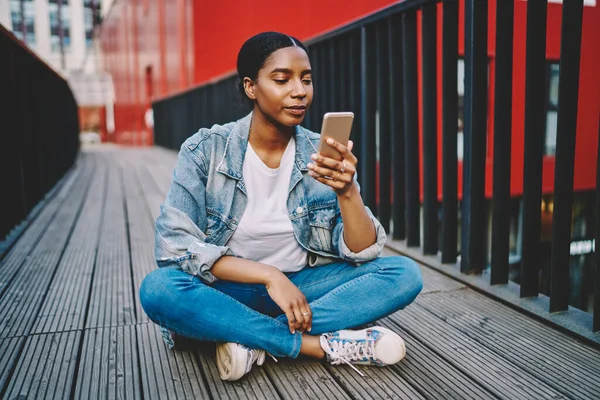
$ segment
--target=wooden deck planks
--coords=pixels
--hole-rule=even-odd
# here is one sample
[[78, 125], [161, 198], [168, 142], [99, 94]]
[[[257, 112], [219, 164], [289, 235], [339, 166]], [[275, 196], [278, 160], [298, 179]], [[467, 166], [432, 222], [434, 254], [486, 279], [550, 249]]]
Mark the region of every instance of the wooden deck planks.
[[21, 350], [25, 342], [25, 338], [21, 337], [12, 337], [14, 338], [0, 339], [0, 398], [2, 398], [2, 390], [5, 388], [14, 367], [18, 361]]
[[93, 177], [93, 181], [72, 235], [49, 289], [42, 308], [36, 318], [32, 333], [47, 333], [83, 329], [89, 294], [92, 280], [97, 249], [98, 245], [102, 213], [106, 191], [107, 172], [104, 158], [92, 154], [86, 158], [91, 162], [90, 158], [94, 157], [97, 174]]
[[209, 391], [204, 382], [201, 369], [193, 351], [177, 351], [169, 350], [163, 341], [157, 325], [152, 324], [140, 324], [136, 326], [138, 350], [140, 355], [141, 379], [145, 398], [170, 399], [201, 399], [210, 397]]
[[77, 351], [81, 331], [71, 331], [71, 332], [34, 335], [28, 337], [19, 361], [6, 392], [6, 399], [28, 398], [33, 399], [68, 399], [71, 391], [72, 381], [74, 377], [77, 358]]
[[[55, 271], [62, 257], [85, 198], [93, 172], [92, 167], [84, 163], [83, 172], [64, 198], [60, 196], [52, 201], [63, 201], [63, 206], [59, 208], [55, 216], [42, 235], [38, 239], [31, 253], [27, 256], [17, 272], [7, 286], [0, 300], [0, 338], [25, 335], [29, 332], [43, 303]], [[68, 198], [68, 205], [64, 203]]]
[[[482, 387], [472, 378], [460, 370], [447, 360], [439, 356], [436, 351], [431, 349], [409, 334], [402, 335], [407, 347], [407, 354], [405, 359], [397, 365], [391, 367], [394, 373], [409, 383], [427, 398], [436, 399], [440, 398], [449, 399], [497, 399], [494, 395]], [[379, 322], [388, 328], [396, 330], [396, 326], [388, 317]], [[403, 318], [400, 311], [398, 317]]]
[[485, 346], [567, 396], [573, 395], [579, 398], [600, 398], [600, 352], [589, 348], [584, 351], [577, 351], [579, 346], [576, 340], [556, 332], [539, 322], [525, 318], [517, 312], [492, 301], [484, 296], [470, 291], [458, 291], [460, 292], [437, 294], [422, 297], [419, 301], [419, 305], [472, 339]]
[[123, 185], [123, 171], [117, 160], [117, 154], [107, 154], [108, 162], [108, 178], [106, 202], [102, 217], [102, 227], [95, 270], [92, 285], [88, 318], [86, 322], [86, 328], [94, 327], [132, 325], [135, 321], [135, 310], [130, 259], [129, 242], [125, 212], [125, 203]]
[[431, 318], [432, 314], [417, 304], [413, 304], [404, 310], [389, 317], [401, 330], [406, 332], [434, 351], [445, 360], [451, 363], [481, 386], [499, 398], [510, 400], [523, 399], [556, 399], [567, 398], [554, 388], [546, 384], [491, 350], [465, 335], [441, 319]]
[[131, 264], [136, 312], [136, 318], [138, 323], [146, 323], [150, 321], [140, 306], [139, 289], [142, 281], [148, 273], [157, 268], [154, 255], [154, 224], [149, 209], [146, 204], [146, 200], [137, 171], [137, 166], [135, 161], [140, 162], [135, 159], [128, 162], [122, 162], [126, 203], [127, 225], [129, 234], [131, 258]]
[[265, 364], [265, 369], [283, 399], [297, 399], [297, 398], [318, 400], [325, 399], [329, 400], [338, 399], [348, 399], [352, 398], [335, 379], [323, 365], [315, 361], [303, 359], [293, 360], [281, 358], [277, 364], [268, 359]]
[[85, 329], [84, 334], [83, 349], [78, 370], [74, 398], [81, 399], [142, 399], [142, 388], [140, 380], [136, 334], [134, 325]]
[[398, 375], [396, 371], [390, 368], [367, 367], [361, 366], [356, 367], [366, 376], [361, 376], [349, 367], [344, 365], [336, 366], [326, 365], [326, 369], [352, 398], [361, 399], [379, 399], [383, 398], [392, 399], [425, 399], [418, 389], [402, 377]]

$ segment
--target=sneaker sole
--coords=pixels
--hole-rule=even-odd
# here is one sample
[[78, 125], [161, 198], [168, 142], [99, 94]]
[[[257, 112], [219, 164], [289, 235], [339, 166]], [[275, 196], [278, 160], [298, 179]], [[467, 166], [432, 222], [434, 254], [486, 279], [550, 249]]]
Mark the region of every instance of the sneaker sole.
[[216, 347], [216, 358], [217, 368], [221, 379], [227, 381], [234, 381], [238, 380], [245, 375], [245, 370], [247, 362], [247, 352], [242, 349], [234, 343], [219, 343]]

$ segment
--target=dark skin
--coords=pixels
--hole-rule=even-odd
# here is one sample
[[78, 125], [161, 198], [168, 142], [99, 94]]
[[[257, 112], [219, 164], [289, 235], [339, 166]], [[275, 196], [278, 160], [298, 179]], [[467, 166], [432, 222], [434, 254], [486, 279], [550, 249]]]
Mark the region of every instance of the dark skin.
[[[269, 168], [277, 168], [287, 145], [295, 130], [295, 126], [301, 124], [313, 98], [313, 91], [310, 61], [305, 51], [298, 47], [289, 47], [275, 51], [266, 61], [255, 80], [246, 77], [243, 82], [246, 95], [254, 102], [253, 117], [250, 130], [249, 141], [257, 154]], [[320, 346], [319, 337], [308, 334], [312, 326], [312, 312], [304, 295], [279, 269], [273, 266], [229, 256], [223, 256], [215, 263], [211, 271], [218, 279], [244, 283], [264, 284], [270, 296], [286, 315], [291, 334], [297, 330], [303, 333], [300, 353], [310, 357], [323, 358], [324, 353]], [[376, 242], [375, 229], [367, 213], [354, 181], [357, 159], [352, 153], [352, 141], [347, 147], [331, 139], [330, 143], [343, 156], [341, 161], [315, 154], [311, 155], [313, 162], [307, 165], [310, 176], [331, 188], [337, 195], [344, 226], [344, 239], [350, 250], [357, 253]]]

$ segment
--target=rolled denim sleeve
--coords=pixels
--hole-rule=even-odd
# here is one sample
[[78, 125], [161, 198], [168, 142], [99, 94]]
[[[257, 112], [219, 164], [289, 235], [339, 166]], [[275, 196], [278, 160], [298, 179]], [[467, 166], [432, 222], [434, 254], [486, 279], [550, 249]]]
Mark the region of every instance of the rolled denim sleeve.
[[334, 234], [333, 236], [336, 241], [340, 258], [357, 263], [362, 263], [374, 260], [380, 256], [386, 243], [387, 237], [385, 230], [381, 224], [373, 215], [369, 208], [365, 207], [366, 210], [373, 223], [376, 233], [376, 242], [370, 246], [357, 253], [351, 251], [345, 242], [344, 237], [344, 228], [343, 223], [339, 223], [334, 229]]
[[182, 145], [178, 156], [178, 160], [167, 196], [156, 222], [155, 239], [155, 256], [158, 267], [177, 266], [185, 272], [199, 277], [209, 283], [216, 279], [210, 270], [216, 261], [224, 255], [234, 255], [228, 247], [206, 243], [206, 234], [207, 220], [205, 198], [205, 186], [206, 182], [205, 163], [202, 155], [189, 149], [189, 142]]
[[[349, 249], [344, 239], [344, 224], [340, 214], [333, 229], [332, 236], [333, 246], [337, 249], [339, 257], [345, 260], [353, 262], [358, 264], [374, 260], [381, 255], [387, 240], [387, 236], [385, 230], [381, 224], [373, 214], [369, 208], [365, 206], [365, 209], [371, 220], [376, 231], [376, 241], [370, 246], [357, 253], [354, 252]], [[360, 186], [356, 180], [355, 183], [360, 191]]]

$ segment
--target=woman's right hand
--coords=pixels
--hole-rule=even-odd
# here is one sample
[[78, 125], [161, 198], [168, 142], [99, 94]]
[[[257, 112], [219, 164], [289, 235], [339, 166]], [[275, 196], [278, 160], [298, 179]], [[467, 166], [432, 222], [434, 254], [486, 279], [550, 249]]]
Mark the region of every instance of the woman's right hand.
[[297, 329], [301, 332], [310, 331], [312, 327], [312, 312], [303, 293], [282, 273], [276, 275], [265, 284], [268, 293], [274, 302], [280, 307], [287, 317], [290, 331], [293, 335]]

